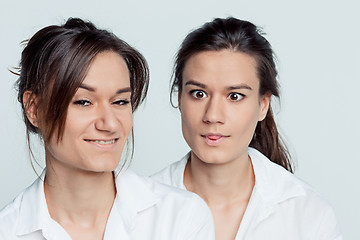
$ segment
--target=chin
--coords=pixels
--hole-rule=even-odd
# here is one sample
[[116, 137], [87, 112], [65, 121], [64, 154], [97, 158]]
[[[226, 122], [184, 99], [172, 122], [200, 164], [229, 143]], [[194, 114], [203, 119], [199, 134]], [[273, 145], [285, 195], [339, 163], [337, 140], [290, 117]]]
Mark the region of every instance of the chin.
[[224, 154], [224, 151], [200, 151], [198, 152], [192, 151], [194, 155], [196, 155], [198, 159], [204, 163], [209, 164], [223, 164], [227, 162], [228, 162], [229, 156], [226, 155], [228, 154]]
[[119, 163], [120, 162], [116, 160], [112, 160], [108, 159], [106, 161], [102, 160], [103, 159], [97, 160], [96, 159], [92, 162], [94, 163], [87, 167], [89, 171], [101, 173], [102, 172], [110, 172], [114, 171], [117, 167]]

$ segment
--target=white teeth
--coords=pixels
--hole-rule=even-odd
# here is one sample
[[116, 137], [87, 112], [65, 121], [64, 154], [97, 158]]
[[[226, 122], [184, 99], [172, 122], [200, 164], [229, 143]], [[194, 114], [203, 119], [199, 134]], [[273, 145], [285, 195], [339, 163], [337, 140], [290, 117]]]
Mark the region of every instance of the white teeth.
[[94, 142], [101, 144], [113, 144], [115, 141], [115, 139], [107, 141], [101, 140], [95, 140]]

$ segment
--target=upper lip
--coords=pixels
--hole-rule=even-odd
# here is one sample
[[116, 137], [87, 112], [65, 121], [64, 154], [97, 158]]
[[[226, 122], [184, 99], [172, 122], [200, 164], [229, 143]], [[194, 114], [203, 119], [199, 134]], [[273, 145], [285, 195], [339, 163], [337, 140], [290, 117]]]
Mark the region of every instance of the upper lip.
[[87, 138], [83, 140], [88, 141], [111, 141], [115, 140], [115, 141], [119, 139], [120, 138], [115, 138], [105, 139], [97, 138], [91, 139]]
[[215, 136], [225, 137], [229, 137], [231, 135], [226, 135], [219, 133], [204, 133], [206, 134], [201, 134], [202, 137]]

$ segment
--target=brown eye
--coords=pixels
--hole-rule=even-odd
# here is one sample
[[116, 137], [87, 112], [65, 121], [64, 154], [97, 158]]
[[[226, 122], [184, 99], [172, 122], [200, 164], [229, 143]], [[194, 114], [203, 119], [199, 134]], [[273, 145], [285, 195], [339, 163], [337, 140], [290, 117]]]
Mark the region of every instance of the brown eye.
[[118, 100], [113, 102], [114, 105], [126, 105], [130, 103], [130, 101], [126, 99], [122, 100]]
[[228, 95], [228, 99], [234, 102], [240, 101], [244, 96], [243, 94], [237, 93], [231, 93]]
[[76, 100], [78, 101], [74, 101], [75, 106], [76, 105], [83, 106], [87, 106], [91, 105], [91, 102], [87, 100]]
[[200, 90], [194, 90], [190, 92], [191, 96], [192, 96], [196, 99], [202, 99], [208, 96], [206, 94], [204, 91]]

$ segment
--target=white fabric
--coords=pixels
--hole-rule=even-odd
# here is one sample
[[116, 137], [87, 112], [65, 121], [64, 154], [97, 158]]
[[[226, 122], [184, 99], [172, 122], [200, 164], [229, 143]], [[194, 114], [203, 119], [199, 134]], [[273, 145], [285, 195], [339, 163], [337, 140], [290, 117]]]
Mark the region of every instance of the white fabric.
[[[154, 240], [171, 240], [176, 239], [183, 240], [187, 239], [202, 240], [214, 239], [214, 232], [211, 214], [205, 202], [196, 195], [158, 183], [148, 178], [138, 176], [129, 170], [117, 176], [116, 181], [117, 195], [109, 216], [104, 236], [104, 240], [118, 239], [145, 240], [149, 239]], [[67, 232], [56, 222], [50, 217], [45, 199], [44, 188], [42, 179], [37, 179], [33, 184], [22, 192], [15, 200], [0, 211], [0, 239], [13, 240], [39, 240], [43, 239], [54, 240], [64, 240], [71, 239]]]
[[[282, 167], [272, 162], [255, 149], [249, 148], [248, 152], [252, 162], [255, 176], [255, 185], [249, 202], [243, 218], [237, 233], [236, 240], [244, 239], [249, 240], [290, 240], [307, 240], [338, 240], [342, 239], [336, 219], [333, 210], [327, 202], [321, 198], [319, 194], [308, 185], [286, 170]], [[183, 159], [173, 164], [152, 176], [152, 178], [169, 185], [175, 186], [182, 189], [186, 189], [183, 183], [184, 170], [189, 157], [188, 153]]]

